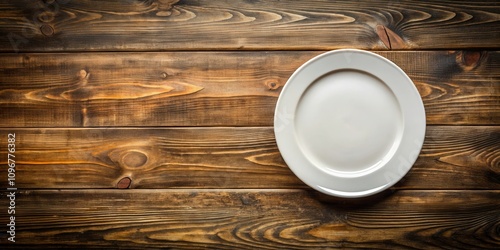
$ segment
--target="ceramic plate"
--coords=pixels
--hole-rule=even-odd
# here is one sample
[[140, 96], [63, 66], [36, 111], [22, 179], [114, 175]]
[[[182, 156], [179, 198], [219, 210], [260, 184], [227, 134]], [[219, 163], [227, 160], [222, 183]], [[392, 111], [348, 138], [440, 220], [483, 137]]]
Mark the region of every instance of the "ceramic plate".
[[387, 59], [374, 53], [360, 50], [344, 49], [324, 53], [308, 61], [295, 71], [284, 87], [279, 97], [274, 118], [274, 129], [278, 147], [288, 166], [304, 183], [319, 191], [333, 196], [354, 198], [372, 195], [388, 188], [397, 182], [409, 171], [419, 154], [424, 140], [426, 124], [424, 107], [420, 95], [410, 78], [396, 65]]

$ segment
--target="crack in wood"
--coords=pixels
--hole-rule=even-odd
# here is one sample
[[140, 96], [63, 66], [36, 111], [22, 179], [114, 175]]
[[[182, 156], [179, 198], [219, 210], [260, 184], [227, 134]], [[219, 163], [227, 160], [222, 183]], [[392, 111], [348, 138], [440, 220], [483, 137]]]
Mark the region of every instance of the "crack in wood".
[[408, 47], [405, 42], [403, 38], [400, 37], [400, 36], [390, 29], [382, 25], [377, 25], [375, 29], [376, 32], [380, 39], [389, 50], [396, 49], [403, 49]]
[[390, 39], [387, 33], [386, 28], [382, 25], [377, 25], [375, 29], [376, 32], [380, 39], [386, 47], [387, 47], [390, 51], [391, 47]]
[[386, 35], [388, 41], [389, 47], [389, 49], [392, 49], [391, 41], [387, 31], [386, 27], [383, 27], [385, 35]]

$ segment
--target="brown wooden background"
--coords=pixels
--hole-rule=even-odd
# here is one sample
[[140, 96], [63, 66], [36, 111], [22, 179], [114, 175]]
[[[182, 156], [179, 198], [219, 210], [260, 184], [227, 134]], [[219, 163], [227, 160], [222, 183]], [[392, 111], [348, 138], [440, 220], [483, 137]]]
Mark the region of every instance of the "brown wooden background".
[[[7, 224], [7, 133], [16, 133], [16, 188], [16, 244], [7, 242], [6, 227], [0, 227], [1, 248], [63, 248], [281, 249], [357, 248], [434, 249], [498, 249], [500, 245], [500, 5], [498, 1], [430, 1], [222, 0], [78, 0], [14, 1], [0, 0], [0, 152], [1, 176], [0, 223]], [[397, 185], [381, 195], [354, 201], [328, 197], [310, 189], [294, 176], [282, 159], [276, 146], [272, 126], [274, 107], [282, 87], [295, 69], [315, 55], [337, 48], [354, 48], [372, 50], [395, 62], [412, 78], [424, 100], [428, 126], [423, 149], [411, 172]]]

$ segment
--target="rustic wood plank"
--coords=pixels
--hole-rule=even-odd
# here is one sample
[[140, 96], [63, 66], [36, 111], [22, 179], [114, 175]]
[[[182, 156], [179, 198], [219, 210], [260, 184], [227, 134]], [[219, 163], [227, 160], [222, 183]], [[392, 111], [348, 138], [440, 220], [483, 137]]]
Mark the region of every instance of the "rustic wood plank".
[[[258, 128], [190, 128], [84, 129], [18, 129], [0, 130], [0, 134], [3, 139], [9, 133], [16, 133], [16, 186], [20, 188], [194, 188], [305, 188], [304, 184], [290, 171], [282, 159], [275, 143], [273, 129], [269, 127]], [[422, 151], [412, 170], [394, 189], [500, 189], [500, 126], [481, 127], [477, 126], [464, 127], [460, 126], [429, 126]], [[1, 140], [0, 145], [0, 164], [7, 165], [7, 140]], [[7, 182], [0, 182], [0, 187], [7, 188]]]
[[[500, 242], [498, 231], [500, 220], [500, 191], [401, 191], [372, 203], [355, 203], [327, 200], [305, 191], [297, 190], [177, 190], [128, 190], [124, 191], [94, 190], [23, 190], [16, 193], [16, 244], [6, 244], [4, 231], [1, 245], [16, 249], [23, 249], [40, 247], [89, 248], [111, 247], [133, 249], [146, 248], [198, 249], [202, 248], [219, 249], [314, 249], [327, 248], [414, 249], [498, 249]], [[6, 199], [1, 199], [1, 207], [8, 207]], [[1, 196], [5, 197], [7, 193], [3, 191]]]
[[325, 50], [349, 47], [368, 49], [446, 49], [469, 48], [496, 48], [500, 40], [499, 8], [497, 1], [483, 1], [479, 2], [461, 1], [444, 2], [440, 1], [334, 1], [321, 0], [291, 1], [270, 0], [266, 1], [224, 0], [217, 1], [203, 0], [183, 0], [121, 1], [117, 0], [99, 1], [95, 0], [75, 1], [34, 1], [24, 0], [12, 1], [2, 0], [0, 4], [0, 51], [8, 52], [29, 51], [119, 51], [208, 50], [212, 49], [235, 50]]
[[[290, 75], [302, 64], [321, 52], [186, 52], [164, 53], [117, 53], [51, 54], [3, 54], [0, 58], [0, 127], [70, 127], [93, 126], [269, 126], [273, 124], [274, 110], [278, 95]], [[500, 61], [499, 51], [482, 52], [478, 51], [427, 51], [423, 52], [378, 52], [402, 67], [414, 81], [424, 100], [428, 124], [473, 125], [500, 125]]]

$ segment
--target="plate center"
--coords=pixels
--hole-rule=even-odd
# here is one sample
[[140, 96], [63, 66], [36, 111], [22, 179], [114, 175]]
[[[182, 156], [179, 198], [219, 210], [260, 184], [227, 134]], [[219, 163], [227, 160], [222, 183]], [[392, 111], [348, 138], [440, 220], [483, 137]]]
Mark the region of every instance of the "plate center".
[[383, 165], [391, 158], [400, 142], [403, 128], [403, 119], [399, 104], [394, 94], [386, 84], [376, 77], [366, 72], [354, 70], [338, 70], [325, 75], [315, 80], [306, 90], [299, 101], [295, 116], [296, 136], [305, 155], [313, 164], [320, 167], [329, 172], [344, 174], [353, 174], [363, 172]]

